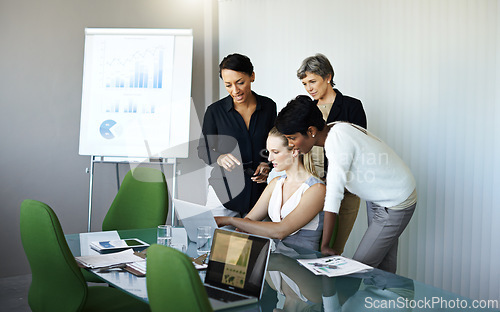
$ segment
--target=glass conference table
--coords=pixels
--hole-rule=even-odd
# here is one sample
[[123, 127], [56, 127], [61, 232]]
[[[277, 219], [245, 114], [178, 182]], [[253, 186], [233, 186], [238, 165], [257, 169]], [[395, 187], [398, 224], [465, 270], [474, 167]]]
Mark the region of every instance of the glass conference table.
[[[322, 257], [318, 252], [298, 248], [278, 242], [274, 247], [270, 257], [262, 299], [256, 304], [229, 309], [223, 311], [356, 311], [500, 311], [497, 307], [489, 309], [485, 306], [486, 302], [479, 302], [397, 275], [376, 269], [367, 272], [332, 278], [315, 275], [296, 261], [296, 259]], [[105, 273], [93, 273], [107, 283], [147, 303], [146, 277], [138, 277], [124, 271], [112, 271]], [[151, 244], [156, 242], [156, 228], [148, 229], [117, 231], [121, 238], [138, 238]], [[78, 257], [81, 253], [80, 234], [70, 234], [65, 236], [73, 254]], [[196, 244], [187, 240], [187, 237], [180, 237], [188, 244], [186, 253], [192, 257], [197, 257]], [[183, 228], [175, 228], [174, 235], [174, 240], [180, 236], [187, 236]], [[200, 277], [204, 279], [204, 271], [200, 271]]]

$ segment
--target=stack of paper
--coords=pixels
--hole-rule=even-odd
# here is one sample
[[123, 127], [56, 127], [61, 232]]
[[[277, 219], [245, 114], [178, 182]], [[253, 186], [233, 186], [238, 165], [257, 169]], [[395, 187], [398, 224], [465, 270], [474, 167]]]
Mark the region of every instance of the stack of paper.
[[99, 268], [106, 267], [114, 265], [122, 264], [134, 262], [145, 261], [144, 259], [134, 254], [134, 251], [131, 249], [127, 249], [127, 250], [119, 252], [114, 253], [97, 255], [83, 256], [75, 257], [76, 261], [85, 267], [90, 268]]
[[328, 257], [319, 258], [313, 259], [298, 259], [297, 261], [316, 275], [325, 275], [331, 277], [346, 275], [372, 269], [372, 267], [351, 259], [340, 256], [330, 256]]
[[137, 276], [145, 276], [146, 274], [146, 261], [139, 261], [141, 262], [136, 262], [128, 263], [126, 266], [125, 270]]

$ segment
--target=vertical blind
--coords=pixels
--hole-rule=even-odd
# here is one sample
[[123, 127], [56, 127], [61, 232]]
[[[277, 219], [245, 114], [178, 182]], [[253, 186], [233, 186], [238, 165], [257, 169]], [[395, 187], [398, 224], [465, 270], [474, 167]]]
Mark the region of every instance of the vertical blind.
[[[398, 274], [475, 299], [500, 299], [500, 234], [500, 207], [496, 207], [500, 199], [500, 108], [500, 2], [492, 0], [373, 0], [329, 1], [309, 0], [219, 0], [219, 48], [220, 58], [230, 53], [238, 52], [250, 56], [257, 76], [252, 90], [275, 99], [280, 109], [297, 94], [306, 94], [295, 73], [304, 58], [319, 52], [325, 54], [331, 61], [335, 71], [334, 80], [342, 93], [361, 99], [366, 110], [369, 129], [389, 144], [410, 167], [417, 181], [418, 199], [417, 209], [408, 227], [400, 239]], [[351, 257], [366, 228], [366, 212], [363, 204], [344, 254]]]

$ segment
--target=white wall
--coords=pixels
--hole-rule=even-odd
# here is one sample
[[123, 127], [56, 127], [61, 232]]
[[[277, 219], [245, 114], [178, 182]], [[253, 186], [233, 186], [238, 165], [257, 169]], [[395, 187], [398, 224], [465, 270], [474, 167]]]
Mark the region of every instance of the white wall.
[[[216, 5], [216, 1], [194, 0], [177, 1], [173, 0], [99, 0], [77, 1], [51, 0], [40, 1], [36, 0], [6, 1], [1, 0], [0, 7], [0, 132], [0, 235], [3, 239], [3, 250], [7, 252], [0, 258], [0, 277], [29, 273], [29, 267], [20, 241], [19, 218], [20, 203], [27, 198], [43, 201], [50, 205], [58, 215], [65, 233], [75, 233], [87, 231], [87, 221], [89, 176], [85, 171], [90, 163], [90, 157], [78, 155], [84, 40], [84, 27], [177, 28], [191, 28], [194, 34], [192, 92], [195, 106], [192, 110], [191, 133], [194, 140], [199, 137], [199, 121], [196, 116], [196, 111], [202, 117], [206, 101], [211, 102], [216, 83], [205, 79], [205, 73], [212, 77], [212, 61], [205, 56], [205, 48], [213, 49], [212, 42], [206, 43], [205, 29], [212, 24], [211, 16], [207, 27], [205, 12], [207, 3]], [[92, 230], [100, 230], [103, 218], [117, 191], [115, 166], [111, 164], [98, 164], [95, 171]], [[202, 202], [205, 196], [204, 170], [199, 170], [202, 163], [196, 155], [196, 144], [190, 144], [191, 159], [179, 161], [180, 175], [178, 193], [179, 197]], [[131, 168], [127, 165], [120, 165], [120, 179]], [[167, 179], [172, 176], [172, 168], [166, 168]], [[213, 56], [218, 51], [210, 51]], [[166, 181], [171, 186], [172, 179]]]
[[[296, 94], [307, 94], [294, 73], [303, 59], [318, 52], [324, 53], [334, 65], [336, 86], [344, 93], [361, 99], [367, 112], [368, 128], [388, 143], [409, 165], [418, 183], [418, 206], [412, 221], [400, 240], [398, 273], [472, 298], [500, 299], [499, 265], [500, 241], [497, 224], [500, 219], [500, 210], [495, 206], [500, 199], [500, 167], [494, 156], [500, 154], [500, 87], [500, 3], [495, 0], [355, 0], [348, 1], [291, 0], [219, 0], [220, 57], [235, 52], [246, 54], [253, 60], [256, 73], [255, 92], [272, 97], [281, 109]], [[360, 209], [360, 216], [346, 250], [346, 255], [352, 255], [365, 229], [365, 212]]]

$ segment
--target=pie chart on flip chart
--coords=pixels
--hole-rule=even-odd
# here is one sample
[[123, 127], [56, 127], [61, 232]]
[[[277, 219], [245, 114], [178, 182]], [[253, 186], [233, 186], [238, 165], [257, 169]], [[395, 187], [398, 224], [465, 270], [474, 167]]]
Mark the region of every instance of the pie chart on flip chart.
[[101, 123], [100, 128], [100, 135], [106, 139], [112, 139], [118, 136], [119, 132], [119, 127], [116, 122], [116, 121], [109, 119]]
[[101, 28], [85, 28], [85, 43], [80, 126], [79, 155], [85, 155], [107, 157], [128, 157], [135, 158], [149, 157], [145, 144], [146, 138], [152, 152], [162, 158], [188, 158], [190, 141], [191, 98], [193, 47], [193, 29]]

